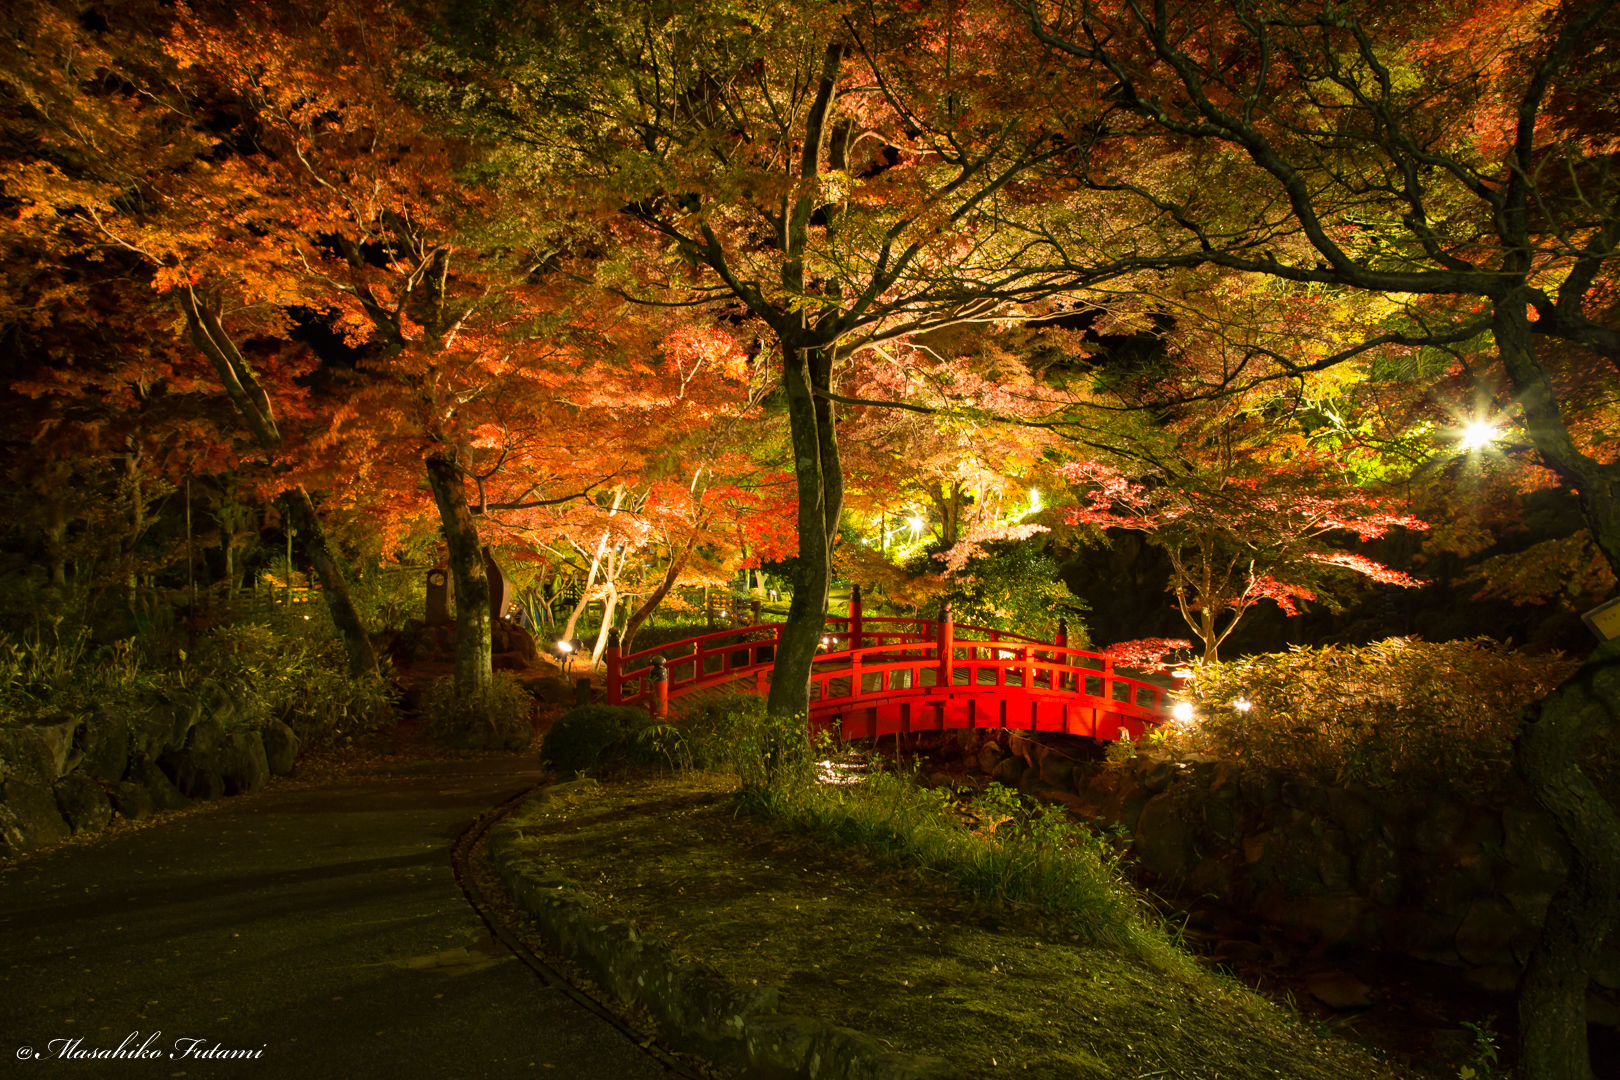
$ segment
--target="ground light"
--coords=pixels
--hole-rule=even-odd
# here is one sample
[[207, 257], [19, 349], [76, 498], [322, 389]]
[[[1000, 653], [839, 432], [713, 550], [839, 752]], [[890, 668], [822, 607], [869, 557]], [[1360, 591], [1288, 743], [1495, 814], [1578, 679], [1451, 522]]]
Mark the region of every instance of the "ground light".
[[1172, 714], [1175, 720], [1182, 722], [1187, 722], [1193, 720], [1195, 714], [1193, 705], [1189, 702], [1183, 701], [1175, 704], [1172, 710]]

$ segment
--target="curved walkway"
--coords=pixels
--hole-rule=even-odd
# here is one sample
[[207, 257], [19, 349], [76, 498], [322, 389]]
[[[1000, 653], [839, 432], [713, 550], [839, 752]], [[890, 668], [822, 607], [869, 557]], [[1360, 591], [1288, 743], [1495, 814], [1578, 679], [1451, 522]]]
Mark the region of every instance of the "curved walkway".
[[[528, 1076], [637, 1080], [667, 1076], [664, 1068], [611, 1025], [544, 982], [491, 937], [454, 878], [450, 852], [457, 837], [482, 813], [534, 784], [540, 770], [535, 757], [393, 764], [310, 787], [266, 790], [174, 820], [56, 848], [0, 868], [0, 999], [6, 1002], [4, 1073], [20, 1077], [278, 1076], [307, 1080], [364, 1077], [506, 1078]], [[62, 1060], [58, 1053], [75, 1038], [78, 1052], [127, 1050], [123, 1060]], [[221, 1051], [258, 1051], [254, 1061], [197, 1058], [217, 1045]], [[159, 1056], [133, 1060], [140, 1047]]]

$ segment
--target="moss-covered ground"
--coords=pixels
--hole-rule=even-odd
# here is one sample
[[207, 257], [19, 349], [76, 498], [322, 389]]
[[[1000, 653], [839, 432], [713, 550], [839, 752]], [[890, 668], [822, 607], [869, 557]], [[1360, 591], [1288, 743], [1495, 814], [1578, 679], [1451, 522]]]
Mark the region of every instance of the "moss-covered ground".
[[535, 842], [534, 851], [592, 892], [604, 906], [739, 981], [755, 980], [780, 987], [782, 1012], [817, 1016], [864, 1031], [901, 1051], [945, 1057], [967, 1077], [1003, 1076], [1204, 1080], [1386, 1077], [1394, 1073], [1359, 1049], [1251, 993], [1232, 980], [1189, 963], [1153, 963], [1083, 940], [1061, 921], [1031, 906], [972, 904], [950, 880], [854, 847], [831, 847], [776, 823], [736, 813], [731, 778], [715, 774], [623, 778], [564, 800], [542, 803], [514, 819]]

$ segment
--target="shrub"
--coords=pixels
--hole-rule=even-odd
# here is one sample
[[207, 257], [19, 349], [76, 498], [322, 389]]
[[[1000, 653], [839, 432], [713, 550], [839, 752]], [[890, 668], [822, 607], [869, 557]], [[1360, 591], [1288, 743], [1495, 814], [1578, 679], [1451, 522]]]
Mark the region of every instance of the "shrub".
[[446, 676], [435, 680], [429, 687], [420, 707], [425, 729], [431, 736], [459, 743], [471, 742], [479, 746], [514, 745], [527, 742], [528, 719], [533, 699], [519, 679], [511, 672], [495, 671], [487, 690], [479, 695], [459, 692], [452, 676]]
[[647, 713], [639, 708], [595, 704], [579, 706], [557, 718], [543, 742], [540, 755], [544, 764], [566, 775], [573, 775], [628, 759], [639, 759], [656, 750], [641, 736], [655, 727]]
[[730, 772], [737, 776], [744, 788], [758, 791], [792, 788], [812, 781], [815, 775], [815, 758], [805, 715], [773, 716], [767, 711], [765, 698], [745, 693], [715, 695], [687, 708], [677, 723], [689, 762], [694, 766]]
[[[1478, 796], [1498, 785], [1510, 764], [1519, 708], [1546, 695], [1573, 672], [1578, 663], [1560, 655], [1527, 655], [1485, 639], [1430, 644], [1414, 638], [1395, 638], [1365, 646], [1304, 648], [1196, 667], [1186, 692], [1201, 706], [1202, 724], [1180, 738], [1192, 746], [1265, 767], [1305, 774], [1328, 783], [1359, 781], [1373, 786], [1438, 784]], [[1234, 708], [1240, 700], [1250, 703], [1247, 712]]]

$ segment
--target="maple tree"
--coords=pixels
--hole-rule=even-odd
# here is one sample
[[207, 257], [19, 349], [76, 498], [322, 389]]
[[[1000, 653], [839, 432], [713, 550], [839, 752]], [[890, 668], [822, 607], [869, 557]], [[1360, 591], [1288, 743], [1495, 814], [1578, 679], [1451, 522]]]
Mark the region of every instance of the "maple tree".
[[[1577, 367], [1612, 369], [1620, 354], [1611, 278], [1620, 224], [1612, 167], [1613, 44], [1620, 25], [1612, 2], [1407, 7], [1376, 3], [1153, 4], [1028, 0], [1020, 5], [1033, 48], [1064, 66], [1063, 81], [1084, 94], [1102, 85], [1111, 106], [1104, 125], [1054, 109], [1050, 119], [1073, 133], [1076, 152], [1065, 164], [1072, 193], [1114, 201], [1136, 223], [1105, 239], [1123, 264], [1170, 273], [1206, 268], [1267, 281], [1278, 296], [1372, 294], [1389, 302], [1345, 332], [1343, 348], [1301, 337], [1296, 352], [1273, 339], [1246, 347], [1243, 364], [1191, 393], [1220, 393], [1269, 380], [1291, 381], [1384, 351], [1445, 348], [1499, 370], [1524, 433], [1545, 466], [1578, 493], [1594, 544], [1620, 568], [1620, 464], [1602, 441], [1587, 441], [1564, 408], [1556, 371]], [[1518, 770], [1576, 850], [1578, 868], [1556, 900], [1521, 987], [1522, 1069], [1527, 1077], [1583, 1080], [1590, 1075], [1584, 1032], [1584, 960], [1620, 918], [1620, 818], [1573, 763], [1577, 747], [1620, 729], [1620, 644], [1606, 643], [1569, 683], [1529, 709], [1515, 749]]]
[[[1017, 32], [991, 4], [888, 5], [849, 12], [822, 5], [778, 2], [741, 17], [731, 4], [691, 5], [672, 11], [629, 1], [554, 5], [543, 14], [458, 5], [426, 95], [465, 127], [501, 142], [511, 187], [573, 201], [573, 213], [615, 210], [607, 227], [627, 252], [598, 279], [648, 302], [733, 304], [762, 326], [763, 346], [781, 370], [781, 398], [790, 422], [798, 503], [799, 574], [773, 675], [769, 708], [778, 713], [802, 712], [808, 701], [810, 667], [821, 637], [845, 487], [837, 434], [838, 383], [854, 368], [882, 362], [878, 346], [936, 328], [992, 320], [1056, 287], [1056, 278], [1020, 261], [1003, 228], [1003, 214], [1034, 196], [1019, 187], [1020, 177], [1056, 149], [1046, 133], [1021, 123], [1034, 99], [1005, 105], [1019, 78], [1001, 63], [1004, 35]], [[1004, 104], [991, 108], [990, 83]]]

